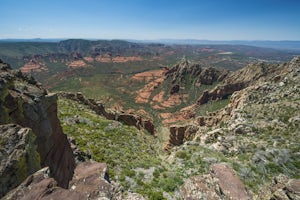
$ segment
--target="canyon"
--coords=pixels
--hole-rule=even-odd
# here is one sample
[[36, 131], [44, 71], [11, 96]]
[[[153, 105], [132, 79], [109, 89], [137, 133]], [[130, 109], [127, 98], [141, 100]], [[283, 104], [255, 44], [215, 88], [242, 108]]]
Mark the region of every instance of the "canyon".
[[[51, 63], [64, 62], [68, 71], [60, 70], [61, 74], [52, 74], [47, 81], [52, 82], [54, 77], [70, 74], [66, 79], [74, 81], [74, 74], [82, 73], [80, 84], [75, 86], [80, 90], [82, 82], [91, 82], [88, 77], [98, 66], [94, 63], [108, 64], [140, 64], [148, 59], [160, 62], [163, 55], [170, 54], [171, 50], [162, 45], [147, 45], [140, 53], [130, 54], [133, 49], [143, 47], [117, 41], [112, 51], [108, 44], [94, 45], [92, 53], [86, 53], [88, 48], [86, 41], [69, 40], [58, 44], [61, 54], [55, 54], [39, 56], [28, 56], [25, 65], [14, 69], [4, 61], [0, 61], [0, 187], [0, 197], [4, 199], [170, 199], [257, 199], [272, 200], [300, 198], [299, 137], [299, 103], [300, 57], [295, 57], [289, 61], [280, 63], [250, 62], [237, 70], [232, 70], [211, 66], [204, 62], [193, 62], [183, 58], [172, 66], [161, 63], [162, 66], [120, 74], [114, 74], [114, 80], [108, 75], [103, 79], [107, 84], [116, 82], [109, 87], [121, 98], [112, 102], [79, 90], [48, 91], [32, 75], [54, 73], [47, 60], [51, 58]], [[161, 54], [149, 53], [151, 48], [168, 49], [168, 53], [161, 49]], [[204, 52], [219, 54], [223, 52], [204, 48]], [[118, 53], [120, 43], [124, 45], [122, 51]]]

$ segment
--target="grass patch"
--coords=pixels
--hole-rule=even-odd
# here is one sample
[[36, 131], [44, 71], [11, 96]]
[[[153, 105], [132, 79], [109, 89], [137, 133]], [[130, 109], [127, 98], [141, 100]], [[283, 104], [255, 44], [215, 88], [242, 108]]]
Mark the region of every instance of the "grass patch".
[[210, 101], [204, 104], [197, 107], [196, 110], [196, 115], [199, 116], [203, 116], [207, 115], [207, 112], [214, 112], [223, 108], [227, 106], [230, 100], [230, 97], [228, 97], [228, 98], [220, 100], [218, 100]]

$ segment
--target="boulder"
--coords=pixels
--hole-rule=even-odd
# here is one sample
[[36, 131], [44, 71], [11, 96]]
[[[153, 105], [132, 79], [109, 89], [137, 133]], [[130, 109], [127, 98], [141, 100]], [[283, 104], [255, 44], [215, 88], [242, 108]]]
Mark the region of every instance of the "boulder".
[[84, 194], [69, 190], [59, 187], [57, 182], [51, 177], [50, 172], [50, 168], [46, 167], [29, 176], [23, 183], [13, 190], [8, 193], [3, 199], [10, 200], [28, 200], [39, 199], [48, 200], [55, 199], [78, 200], [84, 200], [88, 198]]
[[232, 169], [227, 166], [227, 165], [218, 163], [211, 166], [211, 174], [200, 176], [202, 175], [195, 176], [187, 179], [180, 189], [180, 193], [183, 199], [196, 200], [201, 199], [224, 200], [222, 199], [241, 200], [248, 200], [252, 199], [252, 197], [247, 190], [245, 186], [239, 178]]
[[105, 163], [99, 163], [93, 161], [89, 161], [78, 164], [75, 170], [74, 176], [70, 184], [69, 190], [59, 187], [57, 181], [51, 177], [50, 169], [48, 167], [44, 168], [30, 176], [22, 183], [16, 188], [8, 193], [4, 198], [8, 200], [22, 200], [43, 199], [47, 200], [56, 199], [79, 200], [84, 200], [88, 199], [93, 200], [104, 199], [111, 199], [115, 198], [117, 192], [114, 187], [109, 181], [107, 173], [107, 167]]
[[286, 200], [284, 199], [291, 200], [300, 200], [300, 179], [290, 179], [286, 176], [282, 174], [278, 175], [279, 176], [274, 177], [271, 184], [262, 190], [258, 196], [258, 199], [267, 200], [271, 200], [269, 199], [276, 200]]
[[108, 169], [106, 164], [104, 163], [100, 163], [92, 161], [89, 161], [78, 164], [78, 165], [75, 170], [73, 179], [70, 183], [69, 190], [72, 191], [77, 192], [87, 197], [90, 197], [87, 199], [112, 199], [113, 196], [115, 192], [113, 186], [110, 182], [108, 174]]
[[197, 200], [201, 199], [202, 200], [206, 199], [213, 200], [221, 200], [221, 193], [217, 185], [217, 184], [210, 175], [197, 175], [199, 176], [194, 176], [187, 179], [181, 187], [180, 190], [180, 194], [182, 198], [182, 199], [193, 200]]
[[220, 189], [224, 195], [230, 199], [237, 200], [249, 200], [253, 198], [251, 196], [248, 192], [244, 184], [243, 183], [231, 168], [230, 169], [227, 165], [221, 164], [215, 164], [211, 167], [212, 169], [211, 174], [213, 178], [219, 179], [218, 180], [218, 184]]

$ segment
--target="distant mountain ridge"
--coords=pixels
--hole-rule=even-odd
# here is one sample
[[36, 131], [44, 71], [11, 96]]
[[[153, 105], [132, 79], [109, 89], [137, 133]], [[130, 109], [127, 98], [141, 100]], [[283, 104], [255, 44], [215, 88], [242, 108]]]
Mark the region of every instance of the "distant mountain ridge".
[[[7, 62], [11, 63], [16, 67], [20, 67], [24, 65], [24, 59], [26, 60], [28, 56], [41, 56], [46, 57], [52, 54], [60, 55], [67, 54], [79, 53], [83, 56], [90, 56], [95, 57], [99, 55], [105, 56], [107, 53], [114, 56], [122, 55], [123, 56], [159, 56], [163, 54], [176, 58], [178, 60], [183, 56], [187, 56], [191, 59], [201, 59], [204, 55], [206, 56], [224, 54], [235, 54], [239, 57], [252, 57], [257, 59], [281, 61], [284, 60], [289, 60], [294, 56], [300, 52], [300, 41], [287, 41], [279, 42], [265, 41], [265, 47], [255, 47], [254, 43], [259, 43], [263, 44], [263, 41], [259, 41], [251, 43], [251, 41], [247, 47], [246, 41], [219, 41], [197, 40], [146, 40], [142, 41], [136, 40], [97, 40], [75, 39], [59, 40], [61, 39], [14, 39], [0, 40], [0, 57]], [[280, 49], [265, 48], [271, 45], [275, 46], [281, 45]], [[285, 50], [283, 49], [295, 49], [293, 50]]]
[[[155, 42], [166, 44], [176, 44], [197, 45], [222, 45], [226, 44], [233, 45], [244, 45], [260, 47], [277, 49], [288, 50], [300, 51], [300, 41], [286, 40], [275, 41], [269, 40], [207, 40], [187, 39], [160, 39], [156, 40], [143, 40], [139, 42]], [[138, 40], [128, 40], [138, 42], [140, 41]]]
[[196, 45], [222, 45], [226, 44], [233, 45], [244, 45], [260, 47], [277, 49], [286, 50], [296, 51], [300, 51], [300, 41], [296, 40], [275, 40], [277, 41], [271, 40], [208, 40], [202, 39], [204, 40], [198, 39], [164, 39], [148, 40], [120, 39], [86, 39], [88, 38], [82, 39], [77, 39], [57, 38], [35, 38], [31, 39], [0, 39], [0, 43], [23, 42], [50, 42], [57, 43], [66, 40], [74, 40], [97, 41], [125, 41], [139, 43], [158, 43], [165, 44]]

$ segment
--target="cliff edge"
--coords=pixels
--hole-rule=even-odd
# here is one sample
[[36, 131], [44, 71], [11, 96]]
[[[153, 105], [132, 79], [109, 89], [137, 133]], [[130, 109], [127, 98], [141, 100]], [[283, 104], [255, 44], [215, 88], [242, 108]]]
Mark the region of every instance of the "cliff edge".
[[[49, 166], [51, 174], [60, 187], [67, 188], [70, 180], [71, 180], [74, 172], [75, 164], [73, 154], [66, 136], [63, 132], [57, 115], [57, 96], [54, 94], [48, 94], [46, 90], [30, 76], [26, 76], [19, 71], [12, 70], [8, 64], [4, 63], [0, 60], [0, 125], [13, 124], [26, 128], [31, 129], [36, 138], [34, 143], [37, 144], [37, 151], [39, 154], [41, 167]], [[0, 174], [1, 180], [1, 184], [7, 185], [3, 177], [7, 174], [3, 172]], [[3, 136], [7, 133], [7, 129], [2, 128], [0, 135]], [[18, 182], [23, 181], [27, 176], [28, 174], [18, 181]], [[25, 158], [25, 163], [31, 158], [27, 156]], [[17, 141], [20, 138], [16, 137]]]

